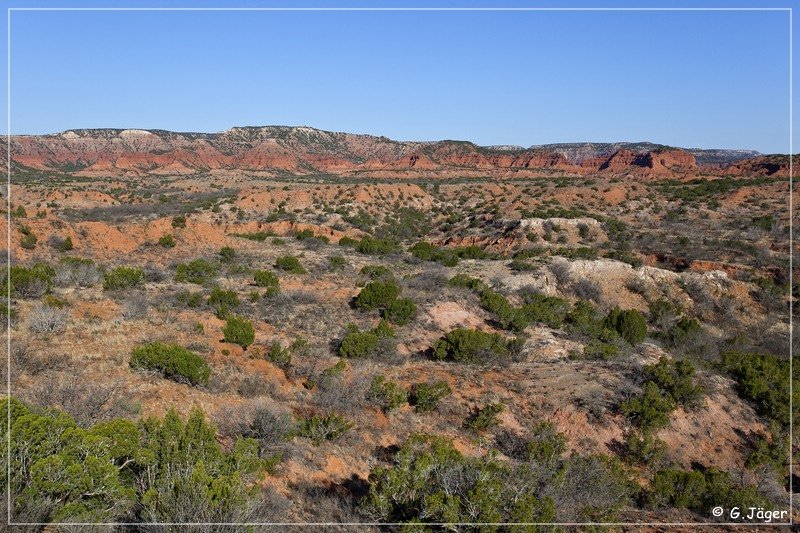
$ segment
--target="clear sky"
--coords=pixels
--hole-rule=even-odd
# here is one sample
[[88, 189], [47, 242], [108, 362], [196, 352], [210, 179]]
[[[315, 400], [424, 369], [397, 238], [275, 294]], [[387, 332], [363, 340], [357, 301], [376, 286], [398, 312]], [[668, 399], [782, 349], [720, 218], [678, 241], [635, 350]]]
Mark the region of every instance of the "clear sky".
[[[213, 132], [244, 125], [306, 125], [329, 130], [382, 135], [401, 140], [467, 139], [482, 144], [536, 144], [557, 142], [645, 140], [684, 147], [750, 148], [769, 153], [789, 151], [789, 16], [788, 12], [419, 12], [234, 12], [12, 11], [11, 16], [11, 130], [13, 134], [49, 133], [76, 128], [117, 127]], [[126, 5], [119, 2], [5, 2], [6, 7]], [[252, 3], [201, 2], [127, 3], [133, 6], [191, 6], [300, 5]], [[462, 2], [353, 4], [349, 5], [456, 6], [489, 5]], [[504, 2], [505, 6], [543, 6], [532, 2]], [[304, 5], [346, 6], [347, 2], [318, 2]], [[705, 6], [743, 6], [748, 4], [706, 2]], [[681, 6], [672, 0], [641, 5]], [[631, 4], [612, 2], [583, 5], [625, 6]]]

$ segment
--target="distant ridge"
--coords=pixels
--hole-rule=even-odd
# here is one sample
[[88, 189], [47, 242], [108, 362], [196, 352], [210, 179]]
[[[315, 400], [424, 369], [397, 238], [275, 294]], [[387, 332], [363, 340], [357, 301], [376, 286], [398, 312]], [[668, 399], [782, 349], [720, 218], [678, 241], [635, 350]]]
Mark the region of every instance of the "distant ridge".
[[[569, 161], [574, 164], [581, 164], [584, 160], [609, 156], [621, 149], [627, 149], [638, 153], [666, 149], [676, 149], [672, 147], [648, 142], [631, 142], [601, 143], [588, 142], [584, 143], [555, 143], [531, 146], [530, 148], [550, 150], [560, 153]], [[698, 165], [722, 165], [760, 156], [760, 152], [754, 150], [678, 148], [695, 156]]]
[[117, 176], [227, 174], [242, 173], [267, 176], [328, 174], [340, 176], [385, 178], [420, 177], [442, 178], [463, 177], [513, 177], [592, 174], [600, 172], [627, 175], [690, 177], [694, 175], [725, 174], [783, 175], [786, 166], [780, 156], [763, 157], [754, 150], [730, 150], [685, 149], [645, 142], [589, 143], [561, 143], [524, 147], [512, 145], [480, 146], [472, 142], [456, 140], [428, 141], [398, 141], [379, 136], [326, 131], [306, 126], [236, 126], [220, 133], [178, 132], [156, 129], [73, 129], [54, 134], [11, 136], [12, 168], [17, 174], [31, 172], [52, 172], [85, 176]]

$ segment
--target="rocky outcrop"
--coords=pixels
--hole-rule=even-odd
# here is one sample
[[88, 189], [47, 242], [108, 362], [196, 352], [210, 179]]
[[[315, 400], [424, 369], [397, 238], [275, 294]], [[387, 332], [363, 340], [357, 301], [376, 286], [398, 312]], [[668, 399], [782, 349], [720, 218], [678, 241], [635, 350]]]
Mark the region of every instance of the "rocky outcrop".
[[653, 151], [638, 153], [625, 149], [620, 149], [600, 165], [600, 169], [616, 173], [627, 172], [638, 172], [664, 174], [675, 171], [684, 171], [697, 169], [695, 157], [686, 151], [677, 149]]
[[729, 165], [725, 166], [716, 167], [716, 171], [722, 174], [741, 176], [741, 175], [787, 177], [789, 176], [789, 157], [784, 155], [770, 155], [768, 156], [760, 156], [755, 158], [738, 161]]
[[642, 159], [643, 164], [647, 167], [656, 170], [679, 169], [693, 169], [697, 168], [696, 160], [693, 155], [683, 150], [664, 150], [646, 153]]
[[622, 149], [616, 152], [600, 165], [599, 170], [607, 170], [613, 172], [621, 172], [637, 164], [637, 154], [630, 150]]

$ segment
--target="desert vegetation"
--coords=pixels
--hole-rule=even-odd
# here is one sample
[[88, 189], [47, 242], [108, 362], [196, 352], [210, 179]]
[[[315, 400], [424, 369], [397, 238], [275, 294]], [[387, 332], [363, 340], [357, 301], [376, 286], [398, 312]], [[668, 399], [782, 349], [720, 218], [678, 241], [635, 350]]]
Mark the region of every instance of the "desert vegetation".
[[424, 523], [503, 522], [714, 522], [714, 505], [784, 509], [788, 506], [790, 419], [789, 303], [800, 291], [788, 283], [788, 182], [779, 176], [688, 174], [542, 173], [523, 168], [500, 179], [469, 172], [450, 176], [292, 173], [113, 176], [77, 176], [71, 172], [27, 172], [11, 207], [11, 265], [1, 285], [11, 304], [0, 307], [11, 341], [10, 366], [12, 456], [3, 455], [13, 515], [22, 521], [407, 523], [410, 530], [423, 530]]

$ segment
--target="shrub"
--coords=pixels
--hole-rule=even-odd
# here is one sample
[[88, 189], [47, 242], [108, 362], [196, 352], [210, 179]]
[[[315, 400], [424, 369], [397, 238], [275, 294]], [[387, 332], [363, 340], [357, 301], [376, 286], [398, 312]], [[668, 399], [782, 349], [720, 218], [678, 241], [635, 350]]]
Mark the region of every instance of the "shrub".
[[479, 457], [465, 457], [444, 437], [417, 434], [411, 436], [395, 455], [391, 467], [379, 466], [370, 473], [370, 491], [362, 503], [362, 510], [373, 520], [408, 523], [407, 529], [424, 527], [424, 522], [449, 524], [457, 522], [508, 523], [529, 523], [586, 521], [601, 522], [614, 520], [616, 514], [626, 504], [634, 488], [620, 462], [604, 456], [573, 456], [563, 461], [559, 456], [552, 464], [544, 465], [535, 461], [503, 461], [491, 450]]
[[[228, 452], [215, 440], [215, 428], [206, 422], [202, 411], [194, 410], [185, 422], [171, 409], [163, 419], [149, 418], [139, 424], [119, 418], [92, 425], [78, 423], [67, 414], [56, 410], [32, 410], [12, 398], [0, 403], [0, 408], [8, 412], [15, 443], [11, 455], [6, 459], [17, 474], [8, 483], [17, 517], [33, 517], [42, 522], [117, 522], [135, 516], [145, 522], [247, 522], [257, 519], [252, 511], [258, 500], [249, 487], [254, 479], [261, 476], [266, 465], [258, 456], [258, 442], [248, 438], [238, 439]], [[7, 429], [0, 429], [4, 439]]]
[[573, 279], [572, 267], [569, 261], [559, 258], [555, 258], [548, 266], [548, 268], [555, 277], [556, 284], [562, 287], [570, 283]]
[[327, 244], [330, 242], [330, 238], [327, 236], [321, 235], [323, 236], [316, 236], [312, 238], [305, 241], [308, 247], [312, 248], [317, 248], [323, 244]]
[[327, 440], [336, 440], [354, 426], [343, 417], [335, 413], [331, 413], [323, 416], [315, 415], [300, 422], [298, 433], [299, 435], [310, 439], [314, 445], [318, 445]]
[[371, 356], [377, 349], [379, 344], [380, 338], [374, 330], [362, 332], [358, 330], [357, 326], [350, 324], [347, 327], [347, 331], [345, 336], [338, 347], [338, 353], [341, 357], [352, 358], [361, 358]]
[[649, 303], [649, 309], [650, 319], [653, 324], [661, 326], [670, 323], [681, 314], [682, 310], [681, 306], [663, 298]]
[[767, 231], [771, 231], [773, 229], [775, 222], [772, 215], [764, 215], [752, 218], [752, 223], [754, 227]]
[[338, 353], [341, 357], [354, 358], [362, 358], [371, 355], [378, 347], [379, 338], [374, 333], [368, 332], [361, 332], [352, 328], [348, 328], [348, 332], [340, 344], [338, 349]]
[[657, 471], [652, 480], [650, 488], [646, 495], [647, 506], [656, 508], [668, 505], [672, 507], [687, 508], [699, 508], [705, 499], [706, 487], [706, 481], [704, 475], [698, 471], [685, 471], [678, 469], [672, 468]]
[[202, 285], [210, 281], [217, 276], [217, 268], [206, 260], [202, 259], [196, 259], [188, 263], [181, 263], [176, 266], [175, 282], [187, 282]]
[[177, 215], [172, 218], [171, 224], [173, 228], [185, 228], [186, 226], [186, 216], [184, 215]]
[[395, 331], [382, 319], [377, 326], [371, 330], [362, 332], [353, 324], [348, 324], [345, 335], [338, 347], [338, 353], [341, 357], [352, 358], [356, 358], [373, 357], [379, 355], [393, 355], [394, 344], [391, 340], [395, 335]]
[[737, 486], [729, 474], [712, 467], [704, 471], [696, 470], [682, 470], [675, 468], [660, 469], [655, 473], [648, 489], [644, 495], [645, 504], [651, 508], [669, 507], [686, 508], [705, 515], [713, 506], [720, 506], [725, 509], [737, 507], [741, 509], [758, 508], [771, 509], [772, 505], [759, 494], [756, 486]]
[[297, 232], [296, 236], [297, 240], [304, 240], [309, 239], [314, 237], [314, 232], [310, 229], [305, 229], [298, 232]]
[[235, 249], [229, 246], [225, 246], [220, 249], [218, 253], [220, 260], [225, 263], [229, 263], [233, 262], [236, 256], [236, 253]]
[[214, 316], [221, 320], [227, 320], [230, 315], [231, 317], [231, 308], [226, 305], [219, 305], [214, 308]]
[[235, 307], [239, 305], [240, 301], [237, 293], [233, 290], [225, 290], [218, 286], [214, 286], [212, 289], [208, 299], [208, 304], [211, 306], [216, 306]]
[[[398, 249], [397, 245], [393, 240], [387, 239], [380, 239], [366, 236], [355, 244], [355, 248], [357, 252], [367, 255], [385, 255], [393, 252]], [[340, 245], [342, 244], [340, 240]]]
[[574, 295], [579, 298], [585, 300], [590, 300], [596, 302], [601, 302], [602, 294], [599, 284], [592, 280], [587, 278], [580, 278], [575, 280], [571, 287]]
[[632, 422], [646, 432], [664, 427], [669, 424], [669, 415], [678, 404], [682, 405], [687, 409], [695, 408], [700, 405], [704, 392], [703, 387], [693, 384], [694, 368], [689, 361], [671, 361], [667, 358], [663, 358], [656, 364], [645, 367], [645, 374], [648, 378], [640, 395], [629, 399], [620, 404], [620, 412], [632, 419]]
[[533, 461], [543, 464], [552, 464], [560, 458], [566, 451], [566, 438], [563, 434], [559, 433], [553, 423], [546, 421], [542, 421], [533, 427], [525, 447], [526, 460]]
[[533, 321], [544, 322], [553, 327], [560, 326], [568, 309], [567, 301], [553, 297], [548, 297], [533, 293], [524, 295], [525, 304], [519, 308], [514, 307], [506, 297], [492, 290], [483, 281], [463, 275], [457, 275], [450, 280], [449, 285], [469, 288], [480, 294], [480, 303], [482, 307], [494, 315], [495, 320], [499, 326], [505, 329], [518, 332], [523, 330]]
[[264, 287], [276, 290], [279, 288], [279, 280], [277, 276], [273, 273], [269, 271], [262, 270], [258, 270], [254, 272], [254, 282], [256, 286], [260, 287]]
[[622, 414], [630, 419], [638, 427], [645, 431], [655, 430], [665, 427], [669, 424], [669, 415], [676, 407], [671, 397], [663, 393], [653, 381], [647, 381], [644, 386], [641, 394], [624, 401], [620, 404], [619, 409]]
[[635, 431], [632, 431], [627, 434], [625, 442], [625, 459], [629, 464], [636, 465], [644, 465], [648, 467], [652, 467], [658, 463], [664, 455], [666, 451], [666, 444], [648, 432], [641, 434]]
[[366, 265], [361, 269], [360, 273], [367, 276], [371, 279], [388, 278], [392, 278], [394, 277], [390, 269], [382, 265]]
[[50, 305], [39, 305], [30, 311], [31, 312], [28, 318], [28, 328], [31, 332], [36, 333], [50, 334], [63, 332], [66, 328], [67, 320], [67, 311]]
[[446, 381], [437, 381], [430, 383], [419, 383], [412, 386], [409, 396], [409, 403], [419, 412], [429, 412], [435, 409], [439, 400], [451, 394], [452, 390]]
[[408, 250], [413, 256], [426, 261], [435, 261], [439, 259], [441, 252], [437, 246], [425, 241], [419, 241]]
[[271, 344], [267, 354], [267, 359], [280, 368], [286, 369], [291, 363], [291, 350], [288, 348], [283, 348], [279, 342], [275, 342]]
[[107, 290], [117, 290], [130, 289], [140, 285], [144, 282], [144, 271], [140, 268], [120, 266], [113, 269], [109, 270], [104, 273], [104, 279], [103, 288]]
[[385, 310], [383, 314], [384, 318], [400, 326], [406, 325], [417, 316], [417, 307], [413, 300], [406, 298], [398, 298], [391, 302]]
[[538, 269], [538, 266], [525, 260], [518, 258], [514, 258], [509, 265], [510, 270], [517, 272], [534, 271]]
[[270, 450], [280, 446], [291, 438], [294, 432], [294, 423], [290, 414], [285, 412], [278, 412], [272, 409], [266, 408], [258, 408], [254, 413], [252, 422], [249, 425], [246, 436], [257, 440], [262, 450]]
[[[499, 460], [492, 454], [477, 458], [466, 458], [453, 446], [452, 442], [442, 437], [416, 434], [411, 436], [396, 454], [393, 466], [377, 466], [370, 474], [369, 493], [362, 502], [362, 511], [373, 520], [396, 523], [408, 523], [408, 529], [426, 530], [422, 523], [493, 522], [550, 522], [555, 520], [554, 504], [551, 498], [537, 493], [534, 484], [522, 485], [516, 481], [526, 475], [521, 471], [515, 471], [507, 464]], [[541, 484], [550, 480], [536, 479]]]
[[[757, 412], [774, 420], [783, 426], [788, 428], [791, 414], [789, 410], [790, 399], [790, 368], [789, 361], [773, 355], [756, 353], [748, 353], [736, 351], [728, 351], [723, 354], [720, 366], [731, 375], [736, 382], [739, 395], [755, 404]], [[796, 387], [791, 391], [795, 394], [792, 403], [800, 406], [800, 387]], [[799, 379], [800, 364], [795, 363], [791, 366], [794, 373], [791, 377], [794, 381]], [[795, 412], [793, 420], [798, 421], [798, 416]]]
[[565, 319], [569, 326], [571, 331], [606, 341], [612, 340], [616, 334], [615, 330], [611, 329], [605, 327], [603, 319], [594, 305], [587, 301], [578, 301], [566, 315]]
[[285, 255], [277, 258], [274, 266], [279, 269], [288, 272], [295, 274], [303, 274], [307, 273], [306, 269], [301, 264], [297, 257], [290, 255]]
[[457, 265], [459, 261], [458, 256], [453, 253], [449, 251], [445, 251], [442, 257], [439, 261], [440, 264], [447, 267], [453, 267]]
[[498, 423], [497, 417], [505, 408], [504, 404], [499, 402], [488, 404], [480, 409], [476, 409], [470, 416], [465, 423], [465, 428], [477, 433], [488, 429], [497, 425]]
[[74, 246], [72, 241], [71, 236], [67, 236], [67, 237], [58, 243], [56, 249], [61, 252], [65, 252], [73, 250]]
[[31, 231], [25, 227], [25, 230], [21, 229], [19, 230], [23, 232], [23, 235], [20, 241], [20, 246], [25, 249], [34, 249], [38, 241], [38, 239], [35, 234]]
[[480, 279], [471, 277], [465, 274], [457, 274], [448, 281], [448, 286], [466, 288], [480, 293], [489, 289], [488, 285]]
[[338, 271], [343, 270], [347, 263], [344, 257], [336, 255], [337, 256], [329, 256], [328, 261], [329, 259], [329, 266], [330, 270], [334, 271]]
[[581, 359], [594, 360], [607, 360], [619, 355], [619, 349], [616, 345], [598, 340], [592, 340], [584, 346]]
[[167, 248], [171, 248], [176, 246], [176, 242], [172, 234], [166, 234], [159, 238], [158, 244], [162, 246]]
[[3, 293], [18, 298], [38, 298], [50, 291], [52, 287], [55, 271], [52, 267], [44, 263], [35, 263], [33, 266], [27, 267], [12, 265], [9, 272], [10, 282], [10, 288], [8, 285], [8, 280], [6, 276], [2, 276], [2, 283], [4, 287]]
[[419, 241], [409, 249], [412, 255], [422, 260], [434, 262], [438, 262], [445, 266], [452, 267], [457, 265], [459, 261], [459, 251], [467, 249], [454, 249], [440, 248], [432, 244], [425, 241]]
[[207, 384], [210, 376], [210, 369], [202, 357], [178, 345], [154, 342], [137, 347], [133, 350], [129, 366], [136, 369], [153, 370], [160, 372], [167, 378], [176, 381], [194, 385]]
[[339, 245], [343, 247], [354, 247], [357, 245], [359, 241], [350, 237], [346, 236], [343, 236], [338, 242]]
[[777, 312], [786, 312], [787, 304], [787, 297], [790, 293], [788, 284], [783, 285], [777, 283], [770, 277], [758, 277], [752, 280], [757, 289], [755, 293], [755, 297], [767, 310]]
[[372, 310], [378, 308], [385, 309], [397, 298], [400, 293], [400, 289], [394, 280], [384, 282], [378, 281], [373, 281], [367, 284], [358, 294], [353, 303], [356, 308], [366, 310]]
[[122, 315], [123, 318], [130, 320], [141, 318], [147, 315], [149, 305], [149, 301], [142, 295], [134, 293], [124, 300]]
[[476, 245], [469, 245], [471, 246], [458, 247], [453, 250], [458, 257], [462, 259], [486, 259], [490, 258], [490, 254], [480, 247]]
[[690, 342], [702, 332], [702, 327], [699, 321], [693, 318], [687, 317], [682, 317], [679, 321], [672, 326], [665, 334], [665, 340], [670, 347], [678, 347]]
[[60, 286], [68, 286], [73, 285], [81, 287], [89, 287], [95, 285], [99, 280], [101, 276], [100, 271], [91, 259], [87, 259], [72, 257], [62, 257], [59, 261], [55, 275], [54, 282]]
[[624, 339], [631, 344], [635, 345], [641, 343], [644, 339], [647, 333], [647, 323], [644, 315], [640, 312], [634, 309], [622, 310], [615, 308], [609, 312], [605, 320], [604, 325], [609, 328], [613, 329]]
[[433, 358], [440, 360], [450, 360], [458, 362], [484, 364], [508, 359], [514, 356], [519, 347], [519, 340], [508, 340], [498, 334], [460, 328], [456, 328], [437, 341], [433, 347]]
[[202, 304], [203, 296], [200, 292], [191, 293], [188, 291], [184, 290], [179, 292], [176, 296], [176, 300], [180, 303], [187, 306], [187, 307], [194, 308], [198, 307]]
[[521, 309], [521, 313], [531, 322], [538, 323], [542, 323], [552, 328], [558, 328], [562, 327], [567, 313], [570, 307], [567, 301], [561, 298], [551, 296], [547, 296], [532, 292], [528, 292], [522, 295], [524, 303]]
[[511, 258], [518, 260], [523, 261], [542, 256], [545, 252], [544, 248], [535, 247], [531, 248], [520, 249], [514, 252]]
[[310, 379], [303, 384], [306, 389], [312, 389], [318, 386], [321, 389], [325, 389], [334, 386], [341, 386], [344, 371], [347, 367], [347, 363], [344, 359], [340, 359], [337, 363], [325, 369], [318, 375], [317, 379]]
[[387, 380], [384, 376], [378, 375], [372, 381], [369, 389], [367, 392], [367, 399], [375, 404], [384, 412], [388, 412], [401, 406], [408, 402], [408, 391], [398, 384]]
[[760, 433], [751, 445], [751, 449], [748, 453], [745, 465], [748, 469], [760, 472], [771, 472], [785, 477], [788, 472], [786, 465], [785, 459], [788, 455], [789, 437], [788, 432], [785, 428], [781, 428], [776, 422], [771, 422], [770, 435]]
[[225, 325], [223, 329], [224, 341], [230, 343], [239, 345], [245, 350], [254, 342], [255, 336], [255, 331], [252, 322], [244, 318], [233, 315], [228, 317]]
[[292, 354], [299, 356], [308, 356], [311, 351], [311, 346], [309, 342], [304, 338], [298, 337], [289, 345], [289, 349]]
[[55, 308], [62, 309], [69, 304], [65, 299], [59, 298], [51, 294], [47, 294], [43, 299], [43, 304]]
[[649, 380], [653, 382], [677, 404], [683, 405], [687, 410], [699, 407], [702, 403], [705, 392], [702, 386], [694, 384], [695, 369], [691, 362], [687, 360], [676, 361], [663, 357], [655, 364], [645, 367], [645, 372]]
[[490, 289], [485, 289], [480, 296], [480, 303], [482, 307], [494, 315], [497, 323], [503, 329], [519, 332], [525, 329], [529, 324], [527, 317], [518, 309], [511, 305], [506, 297]]
[[372, 331], [375, 334], [380, 338], [391, 338], [395, 337], [396, 331], [384, 320], [380, 320], [379, 322]]
[[559, 505], [561, 520], [601, 522], [613, 521], [621, 509], [629, 504], [630, 496], [638, 491], [639, 487], [629, 479], [629, 475], [623, 463], [615, 457], [600, 455], [590, 455], [586, 456], [574, 456], [564, 462], [564, 467], [559, 474], [560, 480], [554, 481], [559, 488]]

